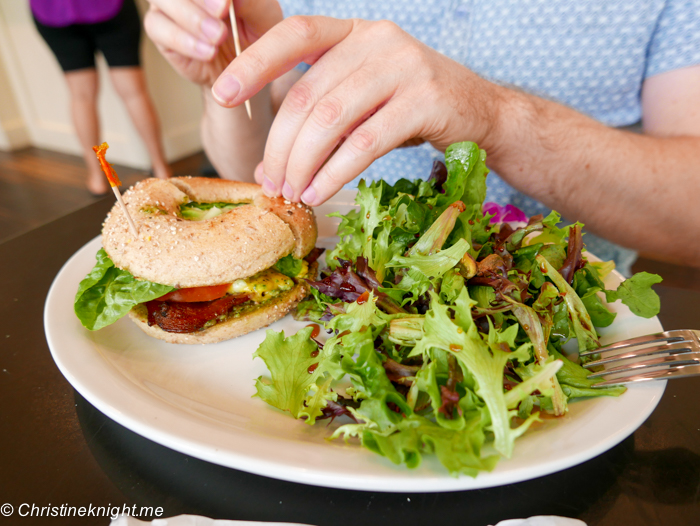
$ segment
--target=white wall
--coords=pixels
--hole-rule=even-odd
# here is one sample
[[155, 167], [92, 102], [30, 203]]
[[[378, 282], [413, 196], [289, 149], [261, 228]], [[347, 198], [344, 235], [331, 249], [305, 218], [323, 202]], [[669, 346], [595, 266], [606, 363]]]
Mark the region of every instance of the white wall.
[[18, 107], [17, 101], [1, 55], [0, 56], [0, 150], [10, 150], [27, 146], [31, 143], [26, 124]]
[[[24, 146], [29, 142], [34, 146], [68, 153], [81, 154], [70, 117], [68, 94], [61, 71], [53, 55], [36, 30], [26, 0], [0, 0], [0, 149], [11, 149]], [[150, 92], [161, 120], [166, 156], [171, 161], [201, 150], [199, 123], [201, 112], [201, 96], [198, 88], [179, 77], [162, 57], [144, 34], [141, 54]], [[103, 139], [110, 144], [109, 161], [144, 169], [150, 167], [150, 161], [121, 101], [110, 85], [106, 65], [100, 56], [99, 64], [101, 90], [99, 104]], [[137, 0], [141, 13], [146, 10], [146, 0]]]

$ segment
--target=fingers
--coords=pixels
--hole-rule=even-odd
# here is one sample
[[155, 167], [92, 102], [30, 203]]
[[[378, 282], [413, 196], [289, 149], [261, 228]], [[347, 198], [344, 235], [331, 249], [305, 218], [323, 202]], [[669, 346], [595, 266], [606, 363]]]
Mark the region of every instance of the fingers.
[[277, 0], [235, 0], [235, 10], [237, 18], [245, 21], [242, 28], [242, 43], [244, 50], [247, 43], [255, 42], [258, 39], [271, 28], [283, 19], [283, 15], [282, 10]]
[[254, 171], [254, 179], [257, 184], [262, 185], [263, 185], [264, 176], [263, 167], [263, 163], [262, 161], [257, 164], [257, 165]]
[[451, 88], [443, 85], [434, 63], [439, 56], [389, 22], [371, 22], [315, 17], [291, 17], [276, 25], [231, 63], [219, 77], [212, 88], [213, 97], [224, 107], [235, 107], [254, 95], [266, 84], [290, 70], [301, 61], [313, 64], [312, 68], [290, 90], [279, 111], [268, 136], [263, 164], [255, 169], [255, 176], [267, 195], [284, 195], [288, 200], [301, 201], [313, 206], [321, 204], [381, 156], [412, 139], [440, 134], [442, 129], [434, 115], [442, 115], [440, 94]]
[[353, 131], [318, 172], [311, 183], [301, 195], [301, 201], [310, 206], [318, 206], [327, 200], [368, 167], [372, 162], [408, 140], [416, 134], [418, 127], [407, 118], [411, 113], [411, 106], [404, 103], [390, 102]]
[[[293, 146], [288, 155], [288, 162], [281, 174], [285, 182], [281, 192], [286, 199], [298, 201], [302, 193], [306, 189], [314, 175], [328, 158], [341, 141], [389, 99], [394, 94], [395, 84], [390, 76], [384, 77], [372, 68], [365, 68], [343, 81], [339, 86], [319, 100], [303, 123], [300, 130], [292, 135], [294, 139]], [[267, 162], [268, 156], [274, 157], [279, 153], [277, 149], [278, 143], [270, 144], [265, 153], [265, 173], [274, 182], [278, 184], [279, 178], [270, 175]], [[278, 115], [277, 122], [285, 115]]]
[[[284, 99], [268, 135], [264, 161], [264, 170], [269, 188], [276, 188], [274, 195], [280, 195], [286, 174], [289, 158], [300, 131], [315, 108], [324, 97], [346, 78], [347, 74], [357, 69], [360, 64], [355, 62], [357, 57], [347, 57], [345, 53], [335, 48], [325, 55], [295, 84], [291, 88]], [[300, 188], [299, 193], [304, 189]]]
[[[223, 42], [227, 35], [227, 26], [218, 16], [220, 10], [214, 9], [215, 0], [151, 0], [151, 6], [144, 20], [144, 26], [149, 36], [160, 48], [174, 51], [188, 57], [200, 60], [210, 60], [216, 51], [215, 47]], [[225, 0], [220, 0], [223, 7], [227, 5]]]
[[352, 29], [354, 22], [350, 20], [341, 20], [325, 17], [293, 16], [275, 26], [259, 39], [254, 46], [246, 50], [230, 64], [215, 83], [212, 90], [213, 95], [219, 104], [226, 107], [234, 107], [253, 96], [265, 85], [294, 67], [301, 62], [313, 63], [329, 49], [346, 38]]
[[152, 40], [162, 53], [170, 52], [174, 52], [181, 56], [193, 59], [206, 61], [212, 59], [216, 51], [215, 47], [208, 43], [200, 41], [188, 33], [184, 31], [168, 18], [161, 11], [149, 11], [146, 16], [144, 22], [145, 29], [150, 39]]

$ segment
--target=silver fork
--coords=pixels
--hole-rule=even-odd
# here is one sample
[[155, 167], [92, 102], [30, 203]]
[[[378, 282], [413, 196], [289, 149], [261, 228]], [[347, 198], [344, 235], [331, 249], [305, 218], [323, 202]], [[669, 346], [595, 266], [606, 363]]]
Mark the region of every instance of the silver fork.
[[604, 387], [618, 384], [694, 376], [700, 375], [700, 331], [692, 330], [672, 330], [621, 341], [586, 352], [580, 353], [580, 357], [600, 354], [600, 359], [583, 364], [584, 368], [591, 369], [602, 365], [603, 369], [588, 375], [589, 379], [601, 378], [601, 382], [594, 384], [593, 387]]

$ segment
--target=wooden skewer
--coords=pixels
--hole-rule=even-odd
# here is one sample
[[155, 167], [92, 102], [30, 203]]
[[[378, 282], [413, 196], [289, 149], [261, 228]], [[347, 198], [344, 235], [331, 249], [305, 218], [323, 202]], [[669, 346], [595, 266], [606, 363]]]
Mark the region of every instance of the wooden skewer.
[[[236, 56], [240, 56], [241, 52], [240, 40], [238, 30], [235, 13], [234, 9], [233, 0], [231, 0], [229, 7], [229, 13], [234, 41]], [[246, 100], [244, 104], [248, 117], [252, 122], [252, 115], [250, 101]]]
[[121, 184], [118, 176], [112, 167], [111, 164], [106, 161], [105, 155], [109, 145], [105, 142], [98, 146], [93, 146], [93, 151], [95, 152], [101, 167], [106, 176], [120, 206], [126, 217], [132, 235], [136, 238], [138, 237], [138, 230], [123, 200], [120, 192], [118, 188]]

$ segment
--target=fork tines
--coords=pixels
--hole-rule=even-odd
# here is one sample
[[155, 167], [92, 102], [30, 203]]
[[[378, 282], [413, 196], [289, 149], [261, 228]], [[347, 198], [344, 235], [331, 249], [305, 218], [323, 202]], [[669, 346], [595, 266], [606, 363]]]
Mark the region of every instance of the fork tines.
[[601, 382], [597, 383], [592, 387], [604, 387], [618, 384], [697, 375], [700, 374], [700, 341], [697, 330], [673, 330], [626, 340], [579, 354], [583, 356], [600, 355], [599, 359], [587, 363], [582, 366], [589, 369], [600, 369], [590, 374], [587, 378], [600, 378]]

